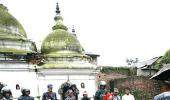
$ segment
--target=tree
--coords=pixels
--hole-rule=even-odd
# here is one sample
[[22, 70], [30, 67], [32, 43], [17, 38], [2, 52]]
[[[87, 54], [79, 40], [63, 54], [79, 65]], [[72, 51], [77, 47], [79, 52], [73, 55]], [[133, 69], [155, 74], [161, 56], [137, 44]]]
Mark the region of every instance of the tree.
[[133, 59], [126, 59], [126, 63], [130, 66], [131, 65], [133, 65], [139, 62], [139, 59], [137, 58]]

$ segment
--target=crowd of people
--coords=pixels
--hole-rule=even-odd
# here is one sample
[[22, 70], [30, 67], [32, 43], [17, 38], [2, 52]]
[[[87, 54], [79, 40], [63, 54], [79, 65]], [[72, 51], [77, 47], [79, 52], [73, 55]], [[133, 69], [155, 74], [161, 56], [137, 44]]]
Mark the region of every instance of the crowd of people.
[[[96, 100], [135, 100], [133, 95], [130, 94], [130, 90], [128, 89], [125, 90], [125, 92], [126, 94], [121, 97], [119, 94], [119, 90], [116, 88], [114, 88], [114, 92], [107, 91], [106, 88], [106, 83], [105, 81], [101, 81], [99, 84], [99, 87], [95, 94], [94, 98], [92, 99]], [[13, 99], [22, 100], [34, 100], [35, 97], [30, 96], [30, 89], [26, 88], [22, 88], [21, 91], [21, 95], [17, 98], [13, 98], [11, 90], [8, 87], [8, 86], [1, 84], [0, 86], [1, 91], [0, 100], [15, 100]], [[59, 98], [62, 100], [78, 100], [78, 97], [79, 91], [76, 86], [75, 84], [70, 84], [67, 82], [60, 87], [59, 91], [58, 91], [62, 98]], [[56, 92], [53, 92], [53, 86], [52, 84], [48, 84], [47, 87], [47, 92], [44, 92], [41, 100], [58, 100]], [[81, 100], [91, 100], [91, 98], [88, 97], [88, 95], [87, 91], [84, 91], [83, 94], [83, 98], [82, 96]]]
[[[1, 99], [0, 100], [11, 100], [15, 99], [13, 98], [11, 90], [6, 86], [2, 88], [1, 91]], [[34, 97], [30, 96], [30, 89], [24, 88], [22, 88], [21, 91], [22, 95], [17, 98], [19, 100], [34, 100]]]
[[[118, 88], [114, 88], [114, 91], [112, 92], [106, 89], [106, 82], [104, 81], [100, 81], [99, 84], [98, 89], [95, 94], [93, 98], [92, 99], [88, 97], [88, 95], [87, 91], [84, 91], [83, 94], [83, 98], [82, 96], [81, 100], [135, 100], [135, 98], [130, 92], [130, 88], [125, 88], [125, 94], [122, 96], [119, 95], [119, 91]], [[80, 98], [78, 98], [79, 91], [76, 86], [75, 84], [69, 84], [67, 81], [58, 91], [61, 96], [61, 99], [57, 98], [57, 96], [55, 92], [53, 92], [53, 86], [52, 84], [48, 84], [47, 87], [47, 92], [44, 92], [41, 100], [80, 100]], [[13, 98], [11, 90], [6, 86], [8, 85], [2, 84], [0, 82], [0, 100], [15, 100], [13, 99], [22, 100], [34, 100], [35, 97], [30, 96], [30, 89], [26, 88], [22, 88], [21, 91], [21, 95], [19, 97], [15, 98]], [[155, 96], [154, 99], [155, 100], [169, 100], [170, 98], [170, 92], [165, 92]], [[40, 99], [40, 97], [36, 97], [38, 98]]]
[[104, 81], [100, 81], [99, 85], [99, 89], [96, 91], [94, 99], [97, 100], [135, 100], [134, 96], [130, 93], [130, 88], [126, 88], [125, 90], [125, 94], [122, 96], [119, 95], [119, 90], [116, 88], [115, 87], [113, 92], [111, 92], [108, 90], [106, 90], [106, 82]]
[[[34, 97], [30, 96], [30, 89], [28, 88], [22, 88], [21, 91], [21, 95], [19, 97], [15, 98], [13, 97], [11, 89], [6, 85], [1, 83], [0, 81], [0, 100], [34, 100], [34, 98], [38, 98], [40, 99], [39, 95], [38, 97]], [[64, 84], [64, 87], [61, 87], [59, 90], [59, 94], [61, 94], [59, 95], [64, 94], [61, 99], [62, 100], [78, 100], [78, 96], [79, 92], [75, 84], [71, 84], [68, 83]], [[53, 92], [53, 86], [52, 84], [48, 84], [47, 87], [47, 92], [44, 92], [42, 96], [42, 99], [40, 100], [60, 100], [57, 97], [56, 92]], [[88, 97], [84, 95], [87, 95], [86, 93], [82, 94], [85, 96], [83, 98], [82, 100], [86, 100], [86, 97]]]

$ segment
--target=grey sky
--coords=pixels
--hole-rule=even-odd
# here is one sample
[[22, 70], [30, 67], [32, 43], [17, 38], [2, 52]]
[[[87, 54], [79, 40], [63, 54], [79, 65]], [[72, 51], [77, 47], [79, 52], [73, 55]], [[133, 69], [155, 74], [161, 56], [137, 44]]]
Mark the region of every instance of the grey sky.
[[157, 56], [163, 55], [170, 47], [170, 5], [170, 0], [1, 0], [1, 2], [8, 7], [10, 13], [14, 15], [21, 23], [27, 32], [28, 38], [32, 39], [39, 45], [47, 35], [52, 31], [51, 29], [55, 22], [54, 20], [55, 12], [56, 2], [58, 2], [60, 7], [62, 16], [63, 16], [65, 25], [71, 30], [72, 25], [75, 25], [76, 33], [80, 42], [86, 51], [89, 52], [97, 53], [101, 55], [99, 59], [99, 65], [112, 65], [117, 66], [122, 65], [126, 65], [125, 61], [127, 57], [128, 58], [133, 58], [137, 57], [141, 61], [150, 59]]

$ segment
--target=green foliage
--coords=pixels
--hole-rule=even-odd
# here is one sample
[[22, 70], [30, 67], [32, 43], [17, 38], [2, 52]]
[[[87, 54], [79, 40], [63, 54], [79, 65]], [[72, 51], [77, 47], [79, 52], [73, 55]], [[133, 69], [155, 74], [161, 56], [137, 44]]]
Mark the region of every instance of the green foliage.
[[163, 64], [167, 64], [170, 63], [170, 50], [169, 50], [163, 55], [165, 56], [161, 57], [160, 62], [156, 63], [155, 66], [158, 70], [159, 69], [162, 68]]
[[108, 66], [110, 67], [102, 67], [102, 70], [101, 68], [100, 72], [108, 74], [115, 72], [116, 73], [124, 74], [129, 76], [136, 75], [136, 69], [135, 68], [123, 67], [112, 67]]
[[132, 91], [131, 91], [134, 96], [136, 100], [149, 100], [150, 96], [149, 94], [151, 93], [148, 93], [148, 92], [141, 89], [132, 89]]
[[[133, 94], [135, 98], [135, 100], [149, 100], [150, 96], [148, 95], [151, 94], [146, 91], [139, 89], [132, 89], [131, 92], [132, 96]], [[125, 91], [124, 90], [120, 90], [119, 93], [120, 96], [122, 97], [125, 93]]]

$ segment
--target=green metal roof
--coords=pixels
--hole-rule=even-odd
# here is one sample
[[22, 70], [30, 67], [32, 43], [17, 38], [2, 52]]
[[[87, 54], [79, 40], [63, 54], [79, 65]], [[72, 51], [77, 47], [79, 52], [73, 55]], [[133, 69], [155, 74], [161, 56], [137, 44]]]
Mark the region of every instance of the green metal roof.
[[24, 29], [20, 23], [19, 23], [15, 17], [14, 17], [9, 13], [7, 8], [2, 4], [0, 4], [0, 29], [1, 33], [4, 32], [2, 33], [9, 35], [7, 36], [11, 36], [15, 37], [15, 36], [24, 38], [28, 37], [26, 35], [26, 33]]

